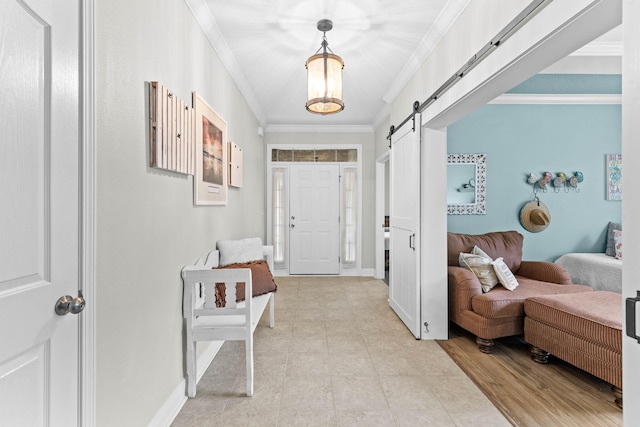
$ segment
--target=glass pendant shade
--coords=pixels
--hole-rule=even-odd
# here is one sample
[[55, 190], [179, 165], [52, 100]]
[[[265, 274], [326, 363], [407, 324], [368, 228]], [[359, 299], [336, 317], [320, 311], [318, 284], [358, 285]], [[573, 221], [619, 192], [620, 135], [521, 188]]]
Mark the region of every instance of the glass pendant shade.
[[344, 64], [341, 58], [337, 55], [325, 52], [313, 55], [309, 58], [306, 63], [308, 82], [308, 93], [306, 105], [306, 109], [312, 113], [323, 114], [331, 114], [344, 110], [344, 103], [342, 97], [342, 71]]

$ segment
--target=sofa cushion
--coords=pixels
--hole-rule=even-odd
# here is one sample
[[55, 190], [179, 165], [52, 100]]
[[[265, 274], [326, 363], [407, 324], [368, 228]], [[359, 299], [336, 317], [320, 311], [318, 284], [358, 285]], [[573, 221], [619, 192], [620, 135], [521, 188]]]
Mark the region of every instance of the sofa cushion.
[[498, 283], [498, 279], [492, 265], [492, 260], [489, 256], [476, 246], [472, 249], [472, 253], [459, 253], [459, 265], [473, 272], [480, 282], [482, 287], [483, 292], [488, 292]]
[[563, 285], [537, 281], [520, 276], [516, 276], [519, 286], [513, 291], [509, 291], [499, 284], [490, 292], [472, 297], [472, 307], [473, 311], [481, 316], [491, 318], [497, 318], [519, 316], [524, 316], [524, 302], [526, 298], [543, 295], [587, 292], [592, 291], [592, 288], [582, 285]]
[[605, 253], [610, 256], [615, 257], [615, 249], [614, 230], [622, 230], [622, 223], [609, 222], [607, 226], [607, 235]]
[[517, 280], [513, 274], [504, 262], [502, 257], [499, 257], [491, 263], [494, 269], [495, 274], [497, 277], [500, 284], [505, 288], [511, 291], [515, 290], [519, 284]]
[[[232, 269], [249, 268], [251, 271], [252, 294], [254, 297], [271, 292], [277, 292], [277, 286], [271, 273], [268, 264], [265, 260], [260, 260], [243, 263], [237, 263], [219, 267], [216, 269]], [[225, 307], [226, 303], [226, 290], [223, 284], [216, 284], [216, 307]], [[245, 300], [245, 282], [239, 282], [236, 289], [236, 301], [239, 302]]]
[[248, 238], [237, 240], [221, 240], [216, 243], [216, 246], [219, 251], [219, 266], [224, 266], [232, 264], [249, 262], [263, 259], [263, 252], [262, 239], [258, 237], [253, 238]]
[[622, 236], [622, 231], [620, 230], [614, 230], [613, 235], [614, 233], [614, 239], [615, 247], [614, 245], [615, 254], [615, 258], [619, 259], [621, 260], [623, 256], [623, 250], [622, 245], [623, 247]]
[[515, 231], [508, 231], [504, 232], [494, 232], [478, 235], [451, 233], [447, 233], [448, 247], [448, 266], [458, 266], [458, 259], [461, 252], [466, 253], [470, 253], [474, 246], [477, 246], [493, 259], [501, 257], [512, 272], [516, 272], [520, 267], [522, 256], [523, 236], [519, 233]]
[[550, 295], [534, 297], [526, 300], [524, 305], [526, 316], [550, 326], [565, 331], [574, 336], [580, 337], [618, 351], [622, 351], [621, 337], [622, 301], [620, 294], [604, 291], [595, 291], [588, 293], [573, 295]]

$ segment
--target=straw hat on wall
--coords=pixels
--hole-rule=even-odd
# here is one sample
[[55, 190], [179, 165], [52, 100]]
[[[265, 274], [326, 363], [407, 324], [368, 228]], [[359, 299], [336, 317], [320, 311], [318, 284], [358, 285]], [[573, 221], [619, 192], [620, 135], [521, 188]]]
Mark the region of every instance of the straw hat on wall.
[[535, 233], [542, 231], [547, 228], [550, 222], [550, 216], [548, 208], [543, 203], [538, 200], [534, 200], [524, 205], [521, 210], [520, 215], [520, 221], [523, 227], [530, 232]]

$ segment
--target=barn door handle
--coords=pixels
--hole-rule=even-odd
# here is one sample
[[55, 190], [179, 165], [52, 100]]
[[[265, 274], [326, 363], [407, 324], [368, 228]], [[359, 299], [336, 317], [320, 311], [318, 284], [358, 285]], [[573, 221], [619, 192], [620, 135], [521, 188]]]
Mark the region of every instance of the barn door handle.
[[409, 247], [413, 250], [415, 251], [414, 238], [415, 240], [415, 233], [414, 233], [409, 236]]
[[77, 314], [81, 312], [85, 308], [86, 302], [81, 292], [79, 290], [77, 298], [73, 298], [72, 296], [68, 295], [63, 296], [58, 299], [55, 306], [55, 311], [57, 315], [63, 316], [69, 313], [73, 314]]
[[640, 301], [640, 291], [637, 291], [637, 295], [636, 298], [626, 298], [626, 334], [630, 337], [637, 340], [640, 344], [640, 337], [636, 333], [636, 303]]

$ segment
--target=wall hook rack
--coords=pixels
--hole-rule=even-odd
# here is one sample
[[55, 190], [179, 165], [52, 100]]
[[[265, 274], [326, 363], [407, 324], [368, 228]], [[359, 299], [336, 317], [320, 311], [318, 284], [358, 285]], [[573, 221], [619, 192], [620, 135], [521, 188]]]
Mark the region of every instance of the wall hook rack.
[[583, 182], [584, 178], [583, 173], [579, 171], [575, 171], [569, 178], [564, 172], [557, 172], [555, 177], [552, 176], [551, 172], [547, 171], [542, 173], [540, 179], [536, 174], [532, 172], [527, 175], [526, 182], [534, 187], [534, 195], [539, 191], [546, 193], [548, 185], [552, 185], [555, 193], [559, 193], [563, 191], [568, 194], [572, 189], [577, 193], [581, 192], [578, 186], [579, 183]]

